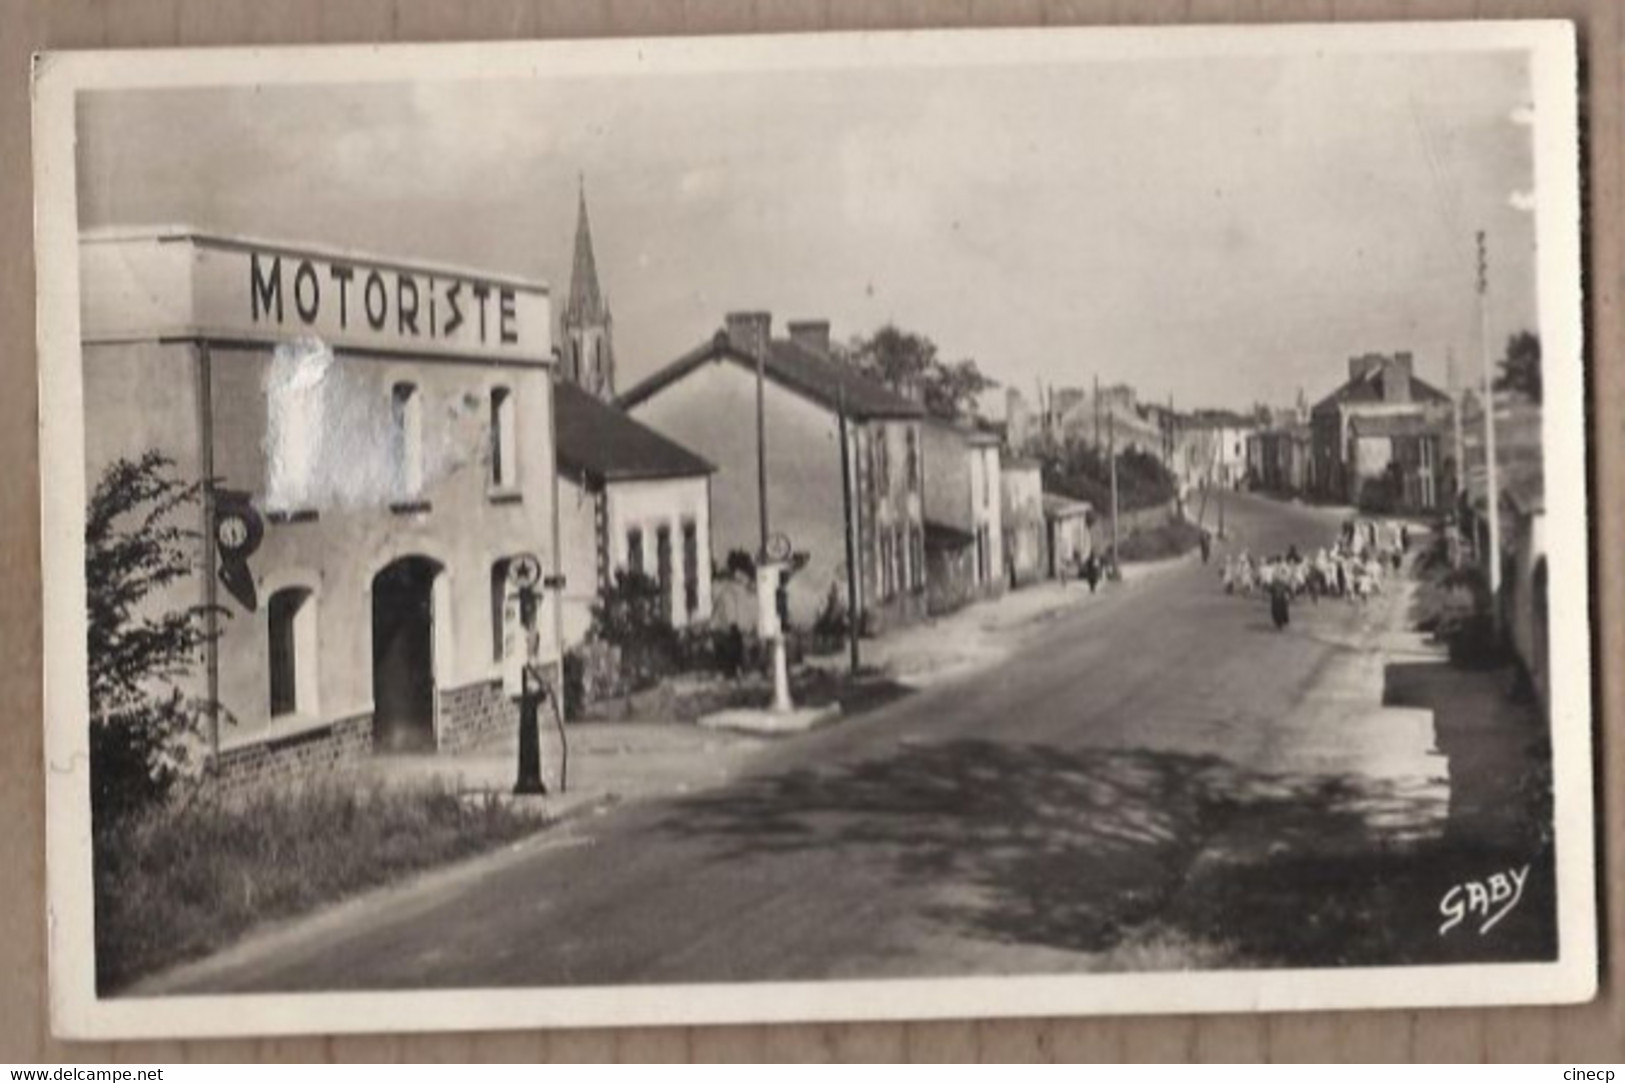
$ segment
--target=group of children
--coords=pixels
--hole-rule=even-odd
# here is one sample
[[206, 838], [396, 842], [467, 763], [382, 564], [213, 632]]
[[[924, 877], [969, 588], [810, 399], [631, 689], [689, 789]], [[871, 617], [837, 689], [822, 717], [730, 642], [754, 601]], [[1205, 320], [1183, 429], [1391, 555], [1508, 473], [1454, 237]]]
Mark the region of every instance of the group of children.
[[1285, 628], [1290, 621], [1290, 601], [1307, 595], [1316, 604], [1322, 596], [1343, 598], [1360, 603], [1381, 592], [1386, 570], [1399, 570], [1405, 550], [1409, 547], [1409, 527], [1366, 520], [1347, 521], [1336, 543], [1305, 557], [1292, 545], [1286, 552], [1259, 559], [1246, 550], [1226, 559], [1220, 574], [1225, 593], [1250, 595], [1259, 590], [1270, 597], [1272, 617], [1277, 628]]

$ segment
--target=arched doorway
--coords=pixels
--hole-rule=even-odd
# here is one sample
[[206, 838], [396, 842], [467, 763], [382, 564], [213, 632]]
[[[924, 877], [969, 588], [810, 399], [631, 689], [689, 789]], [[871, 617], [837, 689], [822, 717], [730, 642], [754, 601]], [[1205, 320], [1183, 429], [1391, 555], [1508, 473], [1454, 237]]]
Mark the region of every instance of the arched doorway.
[[440, 564], [425, 557], [409, 556], [394, 561], [376, 574], [372, 586], [374, 748], [388, 752], [426, 751], [435, 749], [436, 658], [435, 653], [435, 583], [443, 570]]

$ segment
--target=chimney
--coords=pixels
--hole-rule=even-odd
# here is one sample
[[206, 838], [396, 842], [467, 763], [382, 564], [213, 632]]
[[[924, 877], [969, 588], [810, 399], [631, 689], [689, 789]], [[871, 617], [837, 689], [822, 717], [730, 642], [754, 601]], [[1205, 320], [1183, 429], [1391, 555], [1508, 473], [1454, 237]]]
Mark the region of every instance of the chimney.
[[1349, 378], [1350, 382], [1362, 379], [1373, 372], [1381, 369], [1385, 359], [1379, 354], [1366, 354], [1350, 358], [1348, 364]]
[[733, 347], [753, 358], [766, 358], [770, 344], [771, 314], [767, 312], [730, 312], [725, 319], [726, 334]]
[[829, 320], [800, 320], [789, 322], [787, 326], [790, 339], [798, 345], [820, 356], [826, 356], [830, 353], [831, 339], [831, 326]]
[[1407, 374], [1414, 375], [1413, 354], [1409, 351], [1401, 351], [1395, 353], [1393, 360], [1394, 364], [1404, 369]]
[[1407, 403], [1411, 401], [1411, 355], [1407, 353], [1400, 353], [1384, 364], [1382, 372], [1382, 385], [1383, 401], [1387, 403]]

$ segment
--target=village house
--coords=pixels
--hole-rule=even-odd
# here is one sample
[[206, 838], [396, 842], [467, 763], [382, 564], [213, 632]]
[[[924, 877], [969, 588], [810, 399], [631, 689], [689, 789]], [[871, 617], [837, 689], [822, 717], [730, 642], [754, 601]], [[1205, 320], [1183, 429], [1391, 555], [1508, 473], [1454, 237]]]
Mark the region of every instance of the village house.
[[932, 418], [921, 423], [925, 463], [924, 508], [929, 612], [948, 612], [978, 598], [996, 595], [1003, 590], [1002, 565], [1001, 451], [999, 437], [968, 425]]
[[1004, 574], [1011, 589], [1027, 585], [1045, 576], [1050, 563], [1048, 552], [1048, 532], [1044, 512], [1040, 462], [1029, 459], [1011, 459], [1004, 463], [1000, 473], [1000, 497], [1004, 544]]
[[1042, 500], [1048, 535], [1047, 546], [1049, 557], [1048, 576], [1057, 579], [1064, 579], [1069, 575], [1076, 577], [1081, 574], [1083, 564], [1094, 551], [1093, 529], [1095, 520], [1092, 505], [1085, 501], [1076, 500], [1053, 493], [1043, 493]]
[[[551, 311], [544, 285], [493, 273], [175, 229], [85, 235], [82, 242], [84, 381], [87, 485], [94, 487], [110, 464], [156, 451], [170, 458], [184, 482], [215, 480], [198, 518], [198, 572], [156, 601], [208, 607], [213, 632], [192, 690], [218, 706], [206, 749], [226, 779], [277, 777], [379, 751], [451, 751], [515, 729], [518, 711], [504, 684], [504, 644], [519, 640], [505, 571], [514, 556], [534, 553], [544, 573], [556, 573]], [[538, 626], [542, 662], [559, 660], [557, 605], [545, 593]]]
[[1248, 438], [1249, 461], [1254, 472], [1254, 486], [1264, 491], [1281, 495], [1305, 494], [1311, 487], [1312, 459], [1310, 452], [1310, 430], [1308, 424], [1289, 424], [1258, 431]]
[[1365, 485], [1386, 475], [1390, 461], [1411, 469], [1410, 491], [1420, 498], [1432, 495], [1417, 506], [1434, 507], [1438, 500], [1439, 438], [1448, 431], [1452, 406], [1448, 396], [1415, 376], [1412, 354], [1403, 351], [1390, 356], [1375, 353], [1349, 358], [1347, 382], [1315, 405], [1310, 414], [1312, 483], [1317, 496], [1358, 504]]
[[1259, 427], [1256, 418], [1229, 410], [1204, 408], [1193, 412], [1181, 427], [1178, 448], [1178, 472], [1185, 483], [1196, 488], [1241, 489], [1249, 483], [1249, 440]]
[[[847, 610], [847, 523], [843, 498], [841, 438], [844, 413], [858, 585], [857, 609], [866, 628], [875, 633], [926, 614], [923, 407], [832, 357], [828, 321], [790, 322], [788, 338], [773, 338], [769, 312], [729, 313], [725, 329], [624, 393], [619, 402], [632, 416], [713, 463], [711, 526], [714, 550], [724, 559], [735, 551], [753, 560], [761, 549], [763, 520], [770, 538], [781, 535], [805, 561], [786, 586], [791, 625], [812, 625], [832, 598]], [[754, 626], [755, 599], [742, 593], [723, 610], [719, 594], [717, 619]], [[765, 450], [766, 504], [764, 509], [758, 473], [758, 363], [762, 371], [761, 404]]]
[[1357, 502], [1372, 502], [1374, 483], [1383, 486], [1376, 500], [1388, 510], [1434, 510], [1447, 500], [1450, 487], [1441, 483], [1441, 452], [1448, 430], [1447, 423], [1417, 415], [1355, 416], [1349, 422], [1348, 477]]
[[590, 630], [593, 604], [620, 571], [648, 576], [659, 588], [662, 616], [676, 629], [707, 622], [712, 609], [712, 560], [709, 523], [711, 464], [577, 386], [562, 381], [556, 386], [561, 551], [565, 570], [563, 628], [566, 647], [580, 645]]

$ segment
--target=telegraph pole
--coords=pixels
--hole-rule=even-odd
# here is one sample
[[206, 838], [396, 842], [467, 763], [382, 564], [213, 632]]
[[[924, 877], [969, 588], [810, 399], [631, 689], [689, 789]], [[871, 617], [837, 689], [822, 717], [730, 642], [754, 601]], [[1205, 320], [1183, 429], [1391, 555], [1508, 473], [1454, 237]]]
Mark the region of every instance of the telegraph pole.
[[1115, 434], [1114, 413], [1108, 411], [1108, 452], [1110, 459], [1110, 476], [1112, 523], [1111, 546], [1111, 559], [1114, 572], [1118, 569], [1118, 543], [1119, 537], [1118, 524], [1119, 508], [1117, 462], [1115, 451]]
[[768, 343], [759, 344], [756, 359], [756, 426], [759, 535], [758, 563], [767, 560], [769, 537], [768, 498], [768, 482], [766, 457], [765, 408], [765, 355]]
[[[1462, 494], [1465, 490], [1466, 470], [1462, 409], [1464, 393], [1453, 347], [1447, 352], [1447, 376], [1452, 403], [1454, 452], [1454, 472], [1451, 496], [1455, 511], [1459, 515]], [[1458, 521], [1450, 547], [1452, 567], [1460, 568], [1462, 556], [1462, 537]]]
[[1477, 234], [1477, 290], [1480, 330], [1480, 342], [1483, 372], [1483, 404], [1485, 432], [1486, 478], [1486, 500], [1489, 530], [1489, 550], [1486, 574], [1492, 601], [1492, 619], [1498, 632], [1500, 628], [1501, 551], [1498, 472], [1493, 384], [1493, 365], [1487, 299], [1488, 267], [1485, 232], [1481, 229]]
[[860, 669], [860, 649], [859, 642], [860, 618], [858, 584], [856, 523], [854, 517], [854, 509], [845, 384], [838, 387], [838, 414], [842, 484], [846, 564], [847, 568], [847, 626], [850, 670], [855, 676]]
[[1100, 425], [1101, 419], [1099, 381], [1098, 372], [1093, 378], [1093, 393], [1092, 397], [1093, 403], [1094, 423], [1092, 435], [1092, 441], [1097, 457], [1100, 450]]

